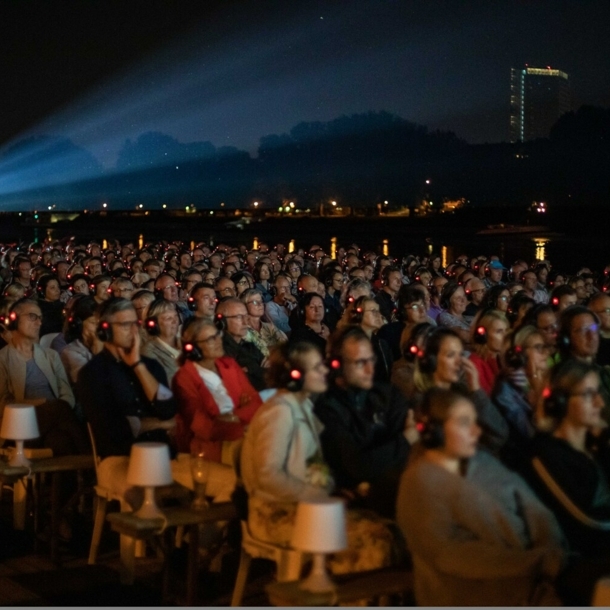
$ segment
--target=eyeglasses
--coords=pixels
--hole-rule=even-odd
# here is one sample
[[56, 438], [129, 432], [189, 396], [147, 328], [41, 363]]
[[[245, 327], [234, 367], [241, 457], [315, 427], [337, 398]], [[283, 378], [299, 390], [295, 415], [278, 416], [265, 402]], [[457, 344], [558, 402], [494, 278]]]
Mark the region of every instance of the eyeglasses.
[[138, 320], [133, 320], [135, 321], [114, 322], [109, 322], [114, 326], [119, 326], [124, 329], [128, 329], [135, 325], [136, 326], [140, 325]]
[[23, 314], [19, 317], [24, 317], [28, 319], [28, 320], [32, 322], [41, 321], [42, 323], [43, 316], [32, 312], [28, 312], [30, 313]]
[[536, 351], [541, 354], [547, 351], [548, 351], [548, 347], [546, 346], [542, 343], [537, 343], [537, 344], [526, 346], [526, 349], [532, 349]]
[[600, 327], [596, 324], [590, 324], [590, 325], [575, 329], [574, 328], [572, 332], [577, 333], [583, 335], [590, 333], [594, 334], [598, 332], [599, 328]]
[[380, 309], [370, 309], [368, 310], [364, 310], [363, 313], [365, 313], [369, 312], [374, 314], [379, 315], [381, 314]]
[[593, 312], [597, 314], [597, 315], [604, 314], [610, 314], [610, 308], [602, 308], [604, 309], [596, 310]]
[[124, 289], [118, 288], [116, 288], [112, 291], [116, 294], [120, 294], [131, 293], [133, 292], [133, 289], [131, 288], [122, 288]]
[[580, 396], [586, 399], [592, 400], [601, 396], [601, 393], [598, 388], [597, 390], [590, 389], [582, 391], [583, 392], [576, 392], [570, 393], [570, 396]]
[[217, 339], [222, 337], [223, 335], [223, 331], [219, 329], [216, 333], [204, 339], [197, 339], [195, 342], [199, 344], [210, 344]]
[[238, 285], [248, 284], [248, 280], [244, 278], [237, 282], [237, 286]]
[[169, 289], [176, 289], [176, 288], [175, 284], [170, 284], [161, 289], [163, 292]]
[[230, 316], [226, 315], [222, 316], [226, 319], [231, 319], [238, 318], [243, 320], [243, 319], [247, 317], [247, 314], [235, 314], [237, 315], [232, 315]]
[[247, 304], [245, 305], [249, 305], [251, 304], [255, 306], [260, 306], [263, 304], [261, 300], [253, 300], [245, 303]]
[[223, 293], [228, 292], [233, 293], [234, 291], [234, 289], [230, 287], [227, 287], [222, 289], [218, 292]]
[[377, 358], [374, 354], [372, 357], [352, 360], [345, 359], [345, 363], [351, 364], [358, 368], [363, 368], [369, 364], [375, 365], [377, 361]]
[[497, 299], [505, 302], [509, 300], [509, 297], [505, 296], [506, 295], [502, 295], [498, 297], [499, 298]]
[[422, 304], [413, 304], [409, 306], [409, 309], [416, 311], [423, 311], [425, 310], [425, 306]]

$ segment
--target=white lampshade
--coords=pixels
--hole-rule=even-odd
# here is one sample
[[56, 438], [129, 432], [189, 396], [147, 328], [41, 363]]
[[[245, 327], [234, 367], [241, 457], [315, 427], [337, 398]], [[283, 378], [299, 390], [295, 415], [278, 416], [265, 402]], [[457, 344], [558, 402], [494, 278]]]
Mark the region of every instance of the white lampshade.
[[127, 476], [127, 482], [132, 485], [148, 487], [171, 485], [173, 481], [170, 462], [169, 448], [167, 444], [159, 442], [145, 442], [143, 443], [137, 443], [132, 446]]
[[34, 406], [28, 405], [7, 405], [4, 410], [0, 432], [0, 437], [5, 439], [16, 440], [26, 440], [38, 438], [40, 435]]
[[347, 548], [346, 519], [344, 501], [338, 498], [328, 498], [314, 501], [300, 502], [297, 507], [294, 529], [291, 544], [296, 549], [313, 553], [332, 553]]

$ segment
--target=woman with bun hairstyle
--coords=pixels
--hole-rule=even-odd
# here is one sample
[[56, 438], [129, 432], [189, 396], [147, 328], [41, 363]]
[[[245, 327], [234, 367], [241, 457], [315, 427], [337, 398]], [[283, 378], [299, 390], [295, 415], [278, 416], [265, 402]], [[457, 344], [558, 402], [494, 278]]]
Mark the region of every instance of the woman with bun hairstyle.
[[401, 480], [397, 502], [397, 521], [406, 539], [413, 562], [415, 601], [419, 606], [483, 606], [560, 605], [552, 584], [566, 563], [565, 542], [557, 521], [518, 475], [510, 471], [489, 453], [478, 449], [481, 430], [477, 421], [477, 408], [467, 396], [452, 389], [433, 388], [424, 396], [419, 453], [414, 452]]

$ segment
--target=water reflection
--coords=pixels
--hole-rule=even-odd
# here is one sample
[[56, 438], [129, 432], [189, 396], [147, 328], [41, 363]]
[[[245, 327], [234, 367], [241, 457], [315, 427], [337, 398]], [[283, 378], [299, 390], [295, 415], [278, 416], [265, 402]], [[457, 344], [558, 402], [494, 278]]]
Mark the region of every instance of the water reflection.
[[533, 238], [534, 243], [536, 248], [535, 252], [535, 256], [536, 260], [543, 261], [541, 260], [546, 260], [546, 246], [551, 240], [547, 238]]
[[382, 252], [384, 256], [388, 256], [389, 254], [389, 241], [388, 239], [384, 239], [383, 241]]
[[253, 242], [253, 247], [252, 245], [253, 250], [258, 250], [259, 246], [259, 241], [258, 237], [254, 237]]
[[335, 260], [336, 258], [337, 244], [337, 238], [332, 236], [331, 240], [330, 251], [330, 255], [331, 259]]
[[447, 246], [442, 246], [441, 251], [441, 264], [443, 268], [446, 268], [448, 264], [447, 256], [448, 250]]
[[140, 250], [144, 247], [144, 238], [143, 234], [140, 234], [138, 238], [138, 246]]
[[293, 239], [289, 241], [288, 252], [291, 253], [295, 251], [295, 240]]

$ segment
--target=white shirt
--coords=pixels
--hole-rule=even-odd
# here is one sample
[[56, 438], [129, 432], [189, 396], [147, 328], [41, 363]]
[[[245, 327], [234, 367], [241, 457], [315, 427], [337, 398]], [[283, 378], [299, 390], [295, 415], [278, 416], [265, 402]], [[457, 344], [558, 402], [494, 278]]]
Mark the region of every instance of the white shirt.
[[196, 363], [194, 364], [205, 385], [212, 395], [218, 407], [221, 414], [233, 413], [234, 405], [232, 400], [227, 391], [221, 378], [218, 374], [203, 367]]

